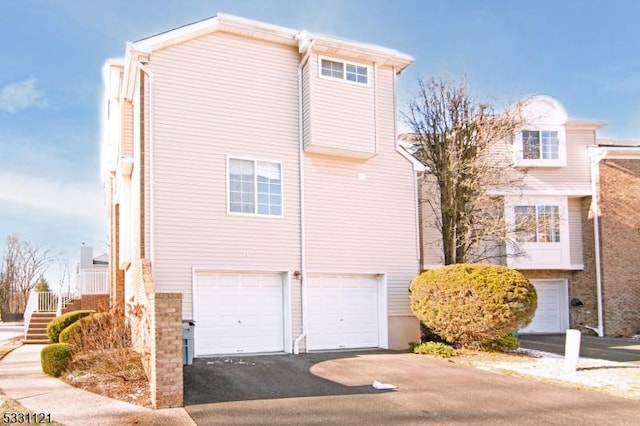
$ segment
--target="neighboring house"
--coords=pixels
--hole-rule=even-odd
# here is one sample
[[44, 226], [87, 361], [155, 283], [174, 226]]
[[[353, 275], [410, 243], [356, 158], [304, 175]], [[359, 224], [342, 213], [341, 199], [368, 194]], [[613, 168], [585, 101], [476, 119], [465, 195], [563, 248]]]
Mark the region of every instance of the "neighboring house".
[[640, 334], [640, 241], [640, 143], [634, 142], [599, 139], [599, 146], [590, 149], [594, 173], [594, 180], [597, 190], [597, 207], [600, 213], [596, 225], [599, 230], [598, 239], [595, 243], [601, 268], [598, 272], [600, 281], [599, 290], [601, 294], [604, 331], [606, 335], [617, 336], [631, 336]]
[[128, 44], [125, 59], [108, 61], [104, 73], [106, 88], [103, 167], [110, 210], [112, 300], [140, 313], [156, 294], [180, 295], [182, 320], [195, 320], [195, 356], [365, 348], [407, 349], [409, 342], [419, 340], [419, 327], [409, 308], [407, 285], [419, 271], [418, 256], [415, 173], [423, 167], [396, 146], [396, 78], [414, 59], [394, 50], [219, 14], [213, 17]]
[[[77, 265], [75, 285], [75, 289], [71, 290], [71, 282], [66, 289], [61, 281], [61, 288], [38, 292], [31, 290], [24, 314], [25, 336], [25, 343], [32, 343], [37, 344], [48, 343], [48, 338], [46, 332], [46, 325], [55, 317], [67, 312], [84, 309], [89, 310], [108, 309], [110, 304], [108, 281], [109, 271], [108, 256], [104, 254], [94, 258], [92, 248], [82, 245], [80, 249], [80, 261]], [[70, 278], [65, 274], [65, 278]]]
[[[599, 272], [596, 267], [592, 207], [594, 189], [589, 149], [597, 145], [596, 131], [605, 123], [569, 119], [564, 109], [554, 98], [538, 95], [528, 101], [523, 112], [527, 122], [508, 144], [512, 150], [514, 166], [524, 172], [522, 185], [516, 188], [497, 188], [490, 191], [503, 199], [504, 217], [509, 228], [515, 231], [520, 223], [535, 223], [534, 229], [528, 228], [513, 233], [519, 250], [514, 250], [514, 245], [506, 244], [502, 247], [497, 262], [522, 271], [534, 284], [538, 293], [538, 308], [531, 324], [519, 332], [526, 333], [544, 333], [563, 332], [568, 328], [590, 329], [602, 334], [603, 320], [599, 305], [617, 296], [598, 293], [597, 276]], [[424, 269], [430, 269], [442, 264], [443, 258], [439, 232], [433, 225], [433, 212], [424, 203], [421, 210], [423, 237]], [[434, 196], [427, 184], [421, 197]], [[609, 331], [605, 323], [604, 331], [610, 334], [618, 334], [613, 327]], [[636, 250], [630, 246], [625, 250]]]
[[103, 254], [93, 257], [93, 248], [82, 245], [80, 249], [80, 261], [77, 266], [76, 289], [76, 294], [81, 295], [81, 305], [75, 307], [85, 309], [109, 308], [109, 287], [108, 283], [109, 269], [108, 254]]

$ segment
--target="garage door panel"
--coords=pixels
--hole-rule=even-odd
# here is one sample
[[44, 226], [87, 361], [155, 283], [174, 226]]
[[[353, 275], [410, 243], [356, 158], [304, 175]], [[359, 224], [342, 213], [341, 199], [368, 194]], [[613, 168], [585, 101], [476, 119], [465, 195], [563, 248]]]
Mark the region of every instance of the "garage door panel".
[[558, 333], [565, 332], [568, 327], [567, 321], [568, 315], [567, 286], [567, 282], [563, 280], [551, 281], [533, 281], [538, 297], [538, 305], [532, 322], [525, 328], [519, 331], [522, 333]]
[[195, 341], [195, 356], [218, 354], [271, 352], [280, 352], [284, 350], [284, 311], [282, 274], [262, 274], [231, 273], [227, 274], [207, 274], [197, 275], [194, 285]]
[[326, 275], [324, 276], [310, 276], [308, 282], [307, 304], [308, 334], [308, 349], [315, 350], [379, 347], [379, 329], [378, 282], [376, 278], [371, 276], [352, 276]]

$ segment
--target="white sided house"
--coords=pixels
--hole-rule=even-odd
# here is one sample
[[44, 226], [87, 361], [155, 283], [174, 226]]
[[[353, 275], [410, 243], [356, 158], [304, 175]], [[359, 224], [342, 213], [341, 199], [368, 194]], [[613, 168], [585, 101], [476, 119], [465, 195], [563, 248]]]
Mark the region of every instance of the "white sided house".
[[182, 319], [195, 321], [195, 356], [372, 348], [404, 349], [419, 338], [419, 324], [409, 310], [408, 283], [419, 272], [415, 174], [422, 167], [396, 144], [395, 79], [414, 59], [394, 50], [220, 14], [213, 17], [128, 44], [124, 59], [106, 62], [104, 72], [106, 89], [105, 134], [103, 166], [111, 214], [112, 298], [129, 306], [144, 305], [153, 293], [179, 293], [182, 297]]
[[[602, 317], [598, 313], [598, 300], [594, 254], [593, 216], [590, 212], [592, 196], [595, 190], [587, 148], [597, 145], [596, 131], [605, 123], [569, 119], [562, 105], [553, 98], [546, 96], [535, 96], [526, 102], [523, 111], [526, 124], [514, 135], [507, 145], [512, 152], [514, 167], [524, 173], [522, 185], [516, 188], [495, 188], [490, 191], [503, 199], [505, 221], [519, 247], [518, 252], [508, 243], [502, 249], [503, 257], [494, 261], [522, 271], [532, 282], [538, 291], [538, 308], [531, 324], [520, 333], [551, 333], [564, 332], [570, 326], [583, 329], [591, 329], [601, 334]], [[430, 269], [442, 265], [443, 258], [440, 233], [433, 225], [433, 213], [429, 207], [421, 210], [423, 235], [424, 269]], [[537, 224], [532, 228], [518, 231], [518, 223]], [[433, 196], [426, 185], [422, 197]]]

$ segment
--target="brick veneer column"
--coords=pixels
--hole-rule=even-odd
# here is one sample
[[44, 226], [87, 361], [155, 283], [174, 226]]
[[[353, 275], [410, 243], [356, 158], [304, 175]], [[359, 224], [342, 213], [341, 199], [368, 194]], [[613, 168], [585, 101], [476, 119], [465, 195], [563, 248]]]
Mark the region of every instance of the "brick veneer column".
[[640, 333], [640, 256], [640, 170], [640, 161], [628, 159], [607, 159], [600, 162], [600, 203], [601, 217], [600, 221], [604, 316], [604, 331], [607, 336], [629, 336]]
[[149, 312], [151, 316], [151, 331], [152, 335], [150, 357], [150, 382], [152, 403], [155, 408], [164, 408], [179, 407], [183, 405], [183, 359], [182, 336], [182, 295], [178, 293], [157, 293], [149, 295]]
[[111, 213], [110, 252], [109, 262], [110, 274], [110, 300], [111, 306], [124, 310], [124, 270], [119, 268], [119, 257], [118, 250], [120, 243], [120, 230], [119, 226], [120, 208], [119, 204], [113, 204]]

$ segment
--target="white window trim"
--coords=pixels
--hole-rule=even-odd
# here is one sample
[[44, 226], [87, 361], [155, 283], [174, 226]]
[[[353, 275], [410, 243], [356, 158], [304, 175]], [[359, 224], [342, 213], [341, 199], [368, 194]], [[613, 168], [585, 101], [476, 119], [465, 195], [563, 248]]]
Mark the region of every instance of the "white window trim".
[[[550, 125], [540, 124], [533, 126], [525, 126], [515, 134], [513, 146], [514, 146], [514, 164], [518, 167], [567, 167], [567, 144], [565, 127], [562, 125]], [[554, 131], [558, 132], [559, 147], [558, 148], [558, 159], [524, 159], [523, 154], [524, 150], [522, 138], [522, 130], [533, 131]]]
[[[525, 205], [538, 206], [544, 205], [549, 206], [558, 206], [560, 215], [560, 242], [522, 242], [518, 243], [519, 247], [525, 252], [522, 256], [515, 256], [515, 248], [507, 244], [507, 265], [512, 268], [529, 269], [570, 269], [570, 237], [568, 207], [568, 197], [535, 196], [529, 197], [505, 197], [505, 220], [508, 226], [513, 230], [515, 226], [515, 206], [521, 206]], [[547, 251], [552, 250], [558, 251], [562, 254], [560, 259], [554, 264], [547, 263], [542, 261], [536, 256], [532, 256], [531, 252]], [[511, 237], [515, 242], [515, 231]]]
[[[562, 241], [560, 233], [560, 220], [561, 216], [560, 211], [560, 206], [556, 204], [541, 204], [515, 204], [514, 209], [519, 207], [532, 208], [534, 217], [532, 218], [527, 215], [527, 221], [531, 220], [531, 219], [535, 220], [535, 231], [531, 229], [532, 236], [536, 241], [519, 241], [520, 244], [539, 243], [557, 243]], [[557, 236], [554, 231], [553, 235], [556, 235], [559, 241], [540, 241], [541, 237], [540, 216], [541, 212], [539, 211], [540, 207], [549, 207], [556, 208], [557, 218], [558, 222], [557, 225]], [[516, 241], [518, 236], [518, 232], [516, 230]], [[514, 217], [517, 216], [514, 211]], [[546, 233], [541, 234], [546, 236]]]
[[[320, 78], [335, 81], [341, 81], [345, 83], [354, 85], [362, 87], [369, 87], [372, 77], [371, 66], [366, 64], [351, 61], [347, 61], [343, 59], [336, 58], [318, 55], [318, 75]], [[364, 67], [367, 69], [367, 83], [362, 83], [355, 81], [351, 81], [346, 79], [346, 65], [351, 65], [355, 66]], [[343, 78], [338, 78], [330, 76], [326, 76], [322, 74], [322, 60], [327, 60], [329, 61], [342, 63], [344, 67], [343, 70]]]
[[[284, 171], [282, 161], [275, 160], [234, 155], [226, 155], [226, 162], [225, 178], [226, 184], [226, 209], [227, 215], [249, 217], [272, 218], [284, 218]], [[257, 198], [258, 196], [257, 185], [254, 192], [254, 202], [256, 213], [252, 213], [232, 212], [230, 208], [230, 180], [229, 176], [230, 168], [229, 164], [231, 159], [238, 160], [254, 161], [254, 163], [263, 162], [278, 164], [280, 165], [281, 195], [280, 193], [281, 201], [281, 214], [279, 215], [261, 214], [257, 213]]]

